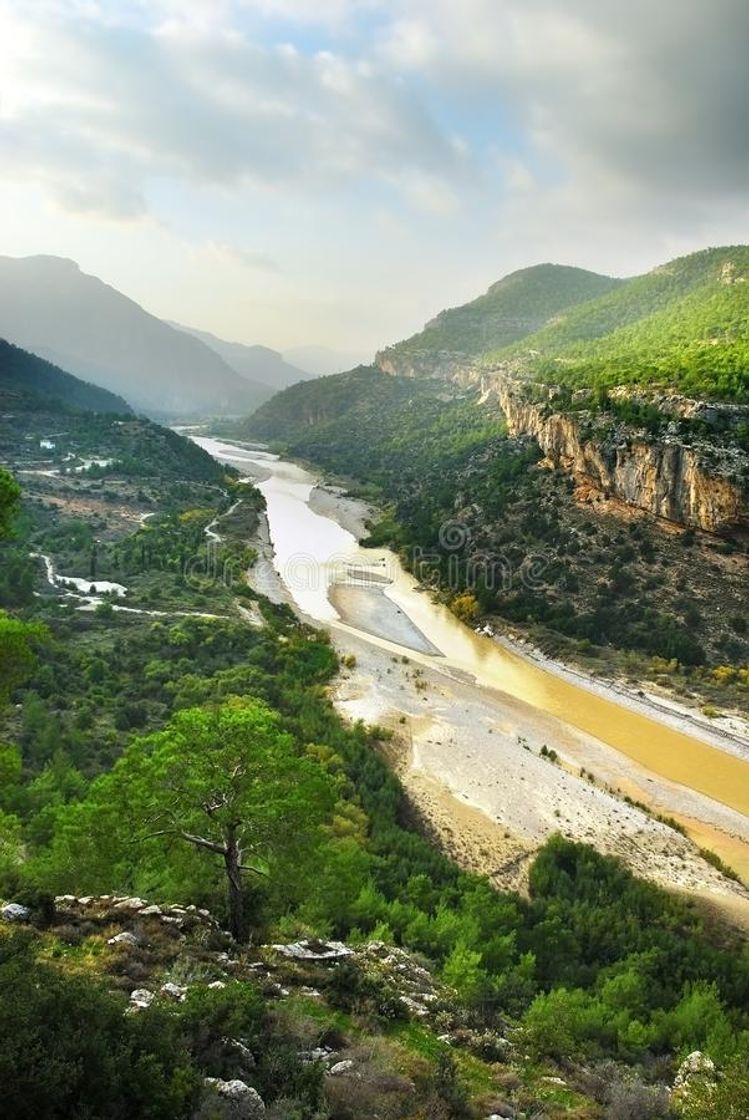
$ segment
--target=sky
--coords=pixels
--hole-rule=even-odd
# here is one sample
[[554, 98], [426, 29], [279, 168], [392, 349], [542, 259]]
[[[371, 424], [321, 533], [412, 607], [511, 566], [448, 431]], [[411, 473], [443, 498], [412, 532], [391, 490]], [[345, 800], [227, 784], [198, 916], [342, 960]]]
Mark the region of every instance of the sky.
[[462, 304], [514, 269], [549, 260], [617, 275], [632, 275], [694, 249], [749, 240], [749, 2], [743, 0], [429, 0], [0, 0], [0, 255], [47, 253], [70, 257], [156, 314], [232, 339], [279, 348], [321, 344], [366, 355], [411, 334], [443, 307]]

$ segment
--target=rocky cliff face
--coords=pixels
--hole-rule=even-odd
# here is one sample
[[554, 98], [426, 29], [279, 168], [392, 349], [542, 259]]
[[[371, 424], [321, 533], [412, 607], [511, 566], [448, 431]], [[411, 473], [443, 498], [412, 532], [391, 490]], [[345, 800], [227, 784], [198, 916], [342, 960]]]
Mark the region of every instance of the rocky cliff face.
[[[687, 442], [675, 433], [653, 438], [625, 425], [586, 413], [556, 411], [551, 390], [547, 402], [530, 401], [522, 386], [501, 369], [486, 370], [459, 353], [399, 352], [386, 350], [377, 355], [377, 365], [388, 374], [410, 377], [439, 377], [465, 386], [480, 385], [484, 402], [496, 401], [506, 416], [511, 435], [535, 437], [546, 457], [547, 465], [563, 470], [600, 493], [679, 524], [714, 533], [749, 530], [749, 456], [737, 448], [708, 439]], [[715, 406], [671, 396], [658, 402], [665, 416], [703, 420], [708, 427], [716, 421], [724, 425], [739, 418], [730, 416], [742, 410], [729, 406]]]
[[382, 371], [393, 376], [423, 378], [434, 378], [448, 380], [458, 384], [467, 385], [475, 383], [481, 375], [480, 369], [468, 355], [455, 351], [444, 351], [436, 352], [427, 350], [406, 352], [393, 347], [376, 353], [375, 363]]
[[586, 431], [590, 415], [553, 412], [553, 405], [528, 402], [511, 382], [499, 381], [490, 389], [505, 414], [512, 434], [534, 436], [545, 454], [548, 464], [587, 482], [606, 496], [615, 498], [671, 521], [710, 532], [720, 532], [749, 528], [749, 497], [746, 484], [747, 457], [735, 448], [710, 443], [706, 440], [689, 445], [675, 436], [652, 438], [619, 424], [612, 424], [593, 434]]

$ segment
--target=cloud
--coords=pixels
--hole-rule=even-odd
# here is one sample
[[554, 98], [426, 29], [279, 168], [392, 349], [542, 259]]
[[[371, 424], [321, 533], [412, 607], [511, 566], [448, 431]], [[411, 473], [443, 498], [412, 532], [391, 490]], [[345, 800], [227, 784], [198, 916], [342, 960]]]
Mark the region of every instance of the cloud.
[[267, 253], [251, 250], [223, 242], [209, 240], [203, 247], [210, 255], [217, 259], [232, 262], [250, 270], [269, 273], [279, 273], [280, 269], [278, 262]]
[[[23, 46], [5, 76], [3, 101], [8, 108], [0, 120], [0, 145], [6, 174], [36, 178], [52, 188], [62, 204], [108, 210], [117, 215], [136, 214], [145, 207], [150, 180], [165, 178], [232, 187], [247, 185], [299, 186], [308, 192], [372, 178], [451, 177], [461, 165], [449, 137], [443, 135], [423, 105], [394, 78], [363, 61], [321, 50], [309, 56], [287, 46], [261, 47], [237, 31], [195, 30], [190, 24], [167, 22], [154, 29], [135, 28], [94, 20], [48, 20], [35, 24], [22, 17], [17, 22]], [[70, 184], [86, 180], [77, 191]]]
[[[510, 269], [550, 258], [623, 275], [704, 245], [745, 239], [749, 209], [749, 71], [744, 58], [749, 26], [747, 0], [524, 0], [143, 0], [0, 0], [0, 192], [22, 203], [28, 224], [49, 232], [57, 250], [76, 257], [80, 240], [96, 249], [96, 262], [118, 259], [127, 279], [138, 275], [137, 256], [146, 257], [149, 291], [213, 306], [217, 330], [242, 334], [248, 305], [259, 306], [280, 346], [290, 325], [333, 342], [336, 320], [346, 344], [372, 343], [408, 333], [438, 307], [462, 301]], [[59, 207], [41, 223], [41, 196], [54, 198]], [[213, 264], [213, 289], [205, 291], [206, 260]], [[14, 227], [9, 209], [4, 224], [23, 253]], [[167, 249], [152, 252], [157, 227]], [[181, 270], [195, 245], [189, 279]], [[36, 252], [46, 248], [28, 232]]]
[[583, 186], [586, 174], [610, 183], [617, 180], [643, 192], [673, 191], [678, 197], [701, 196], [706, 190], [733, 196], [745, 191], [749, 180], [749, 68], [744, 60], [749, 33], [749, 7], [744, 0], [663, 0], [655, 5], [649, 0], [631, 0], [626, 6], [612, 0], [570, 0], [562, 6], [549, 0], [465, 0], [458, 6], [447, 0], [402, 0], [400, 18], [392, 22], [379, 50], [399, 66], [408, 66], [440, 85], [467, 108], [498, 104], [511, 114], [526, 146]]

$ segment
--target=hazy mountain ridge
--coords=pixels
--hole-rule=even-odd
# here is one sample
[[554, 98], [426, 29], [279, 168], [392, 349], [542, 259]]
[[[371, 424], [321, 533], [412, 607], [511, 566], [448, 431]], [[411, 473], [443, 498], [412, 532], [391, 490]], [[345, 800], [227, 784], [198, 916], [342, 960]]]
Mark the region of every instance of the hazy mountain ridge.
[[317, 375], [288, 363], [281, 353], [268, 347], [227, 341], [211, 333], [170, 321], [169, 325], [199, 340], [220, 356], [228, 365], [260, 392], [265, 388], [272, 393]]
[[20, 258], [0, 257], [0, 335], [131, 401], [135, 407], [154, 414], [187, 414], [248, 410], [261, 401], [267, 390], [249, 384], [212, 350], [197, 339], [175, 329], [149, 313], [132, 300], [95, 277], [83, 273], [73, 261], [50, 256]]
[[318, 377], [347, 371], [362, 365], [369, 365], [373, 356], [372, 352], [339, 350], [321, 345], [293, 346], [283, 352], [284, 359], [293, 365], [299, 367], [311, 376]]
[[57, 405], [62, 410], [74, 410], [122, 414], [132, 413], [131, 407], [123, 398], [68, 373], [42, 358], [0, 338], [0, 405], [7, 409], [19, 408], [25, 411], [48, 410]]

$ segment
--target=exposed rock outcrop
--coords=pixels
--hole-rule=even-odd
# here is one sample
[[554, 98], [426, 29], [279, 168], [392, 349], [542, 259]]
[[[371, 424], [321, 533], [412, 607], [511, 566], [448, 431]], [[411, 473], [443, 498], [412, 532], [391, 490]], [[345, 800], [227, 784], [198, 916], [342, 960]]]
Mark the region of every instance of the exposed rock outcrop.
[[[481, 388], [483, 402], [496, 402], [505, 414], [511, 435], [534, 437], [545, 454], [547, 466], [567, 472], [596, 492], [681, 525], [715, 533], [749, 529], [749, 456], [737, 448], [708, 439], [686, 442], [677, 432], [656, 438], [618, 422], [596, 424], [594, 436], [585, 432], [586, 423], [603, 417], [555, 409], [553, 388], [545, 402], [532, 399], [504, 366], [491, 369], [458, 352], [403, 351], [393, 347], [377, 354], [376, 363], [383, 372], [402, 377], [430, 377]], [[658, 402], [666, 417], [701, 421], [708, 428], [748, 422], [744, 411], [737, 406], [712, 404], [673, 396]], [[628, 396], [628, 390], [612, 390], [611, 397]]]
[[193, 1114], [193, 1120], [261, 1120], [266, 1114], [265, 1105], [256, 1090], [238, 1079], [227, 1081], [214, 1078], [205, 1078], [203, 1098], [200, 1106]]
[[553, 403], [541, 404], [530, 401], [509, 381], [500, 379], [492, 387], [512, 434], [533, 436], [544, 452], [548, 465], [585, 480], [601, 493], [642, 509], [658, 517], [713, 533], [749, 527], [749, 496], [742, 474], [747, 468], [747, 457], [733, 448], [708, 443], [688, 445], [676, 436], [650, 438], [619, 424], [613, 424], [600, 434], [588, 436], [584, 429], [585, 415], [553, 411]]
[[397, 348], [390, 348], [376, 353], [375, 364], [384, 372], [394, 376], [420, 378], [431, 378], [447, 380], [463, 385], [473, 384], [481, 375], [480, 367], [474, 363], [468, 355], [455, 351], [404, 351]]

